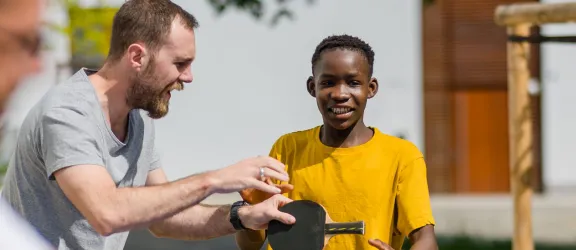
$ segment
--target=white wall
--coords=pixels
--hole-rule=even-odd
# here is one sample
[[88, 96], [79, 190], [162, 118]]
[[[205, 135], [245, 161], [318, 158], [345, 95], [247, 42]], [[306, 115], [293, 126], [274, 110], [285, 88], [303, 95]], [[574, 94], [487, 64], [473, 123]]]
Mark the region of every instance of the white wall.
[[[317, 43], [324, 37], [331, 34], [345, 33], [360, 36], [372, 45], [376, 53], [375, 76], [379, 78], [381, 86], [379, 94], [369, 102], [366, 122], [392, 134], [403, 133], [423, 150], [420, 31], [419, 1], [337, 0], [318, 0], [315, 5], [307, 6], [304, 0], [294, 1], [295, 21], [284, 20], [278, 27], [271, 28], [264, 23], [258, 23], [246, 14], [233, 11], [218, 18], [205, 1], [175, 1], [198, 17], [201, 25], [197, 32], [198, 60], [192, 65], [196, 80], [183, 91], [174, 95], [169, 116], [157, 122], [158, 144], [165, 157], [164, 161], [169, 177], [173, 179], [189, 174], [225, 166], [245, 157], [267, 153], [274, 140], [283, 133], [311, 127], [320, 123], [320, 118], [313, 99], [306, 94], [304, 82], [310, 71], [310, 58]], [[572, 110], [576, 105], [576, 72], [573, 68], [576, 49], [573, 45], [547, 44], [542, 46], [543, 88], [543, 119], [544, 181], [547, 186], [576, 185], [576, 166], [572, 157], [576, 140], [576, 116]], [[52, 35], [50, 40], [55, 48], [45, 56], [45, 72], [27, 80], [16, 94], [6, 115], [7, 129], [13, 131], [17, 130], [25, 114], [34, 103], [55, 81], [57, 74], [67, 75], [71, 72], [56, 72], [56, 65], [69, 57], [66, 39]], [[542, 30], [547, 35], [576, 34], [576, 25], [547, 25]], [[48, 19], [66, 23], [65, 13], [54, 7], [45, 12]], [[14, 139], [9, 133], [2, 145], [2, 158], [6, 159]], [[561, 2], [558, 0], [546, 0], [542, 2]]]
[[[543, 142], [543, 167], [544, 183], [552, 188], [567, 186], [576, 186], [576, 160], [574, 156], [576, 151], [576, 48], [575, 44], [561, 44], [547, 43], [542, 46], [542, 80]], [[560, 36], [576, 34], [576, 25], [571, 24], [544, 25], [541, 32], [545, 35], [555, 35]], [[550, 3], [555, 2], [572, 2], [559, 0], [543, 0], [542, 2]]]
[[[197, 61], [193, 63], [194, 82], [187, 86], [186, 90], [173, 95], [170, 114], [157, 122], [157, 143], [164, 156], [164, 162], [169, 178], [174, 179], [198, 172], [223, 167], [247, 157], [266, 154], [274, 141], [282, 134], [318, 125], [321, 121], [314, 99], [308, 95], [305, 89], [305, 80], [310, 74], [310, 60], [315, 47], [327, 35], [346, 33], [358, 36], [371, 44], [376, 53], [375, 68], [374, 72], [380, 83], [380, 93], [368, 103], [366, 122], [388, 133], [405, 135], [423, 150], [420, 41], [420, 1], [389, 0], [317, 0], [316, 5], [308, 6], [305, 0], [294, 1], [293, 8], [296, 15], [296, 21], [284, 20], [279, 26], [272, 28], [265, 23], [258, 23], [247, 14], [233, 11], [221, 17], [217, 17], [206, 1], [190, 1], [180, 0], [176, 2], [199, 18], [200, 27], [197, 31]], [[49, 58], [43, 76], [30, 79], [22, 88], [13, 105], [13, 113], [9, 114], [14, 129], [18, 127], [24, 114], [54, 80], [54, 65], [57, 59]], [[56, 49], [57, 58], [68, 58], [68, 53], [65, 47]], [[53, 10], [48, 13], [51, 18], [62, 18], [62, 12]]]
[[375, 76], [379, 78], [381, 86], [379, 94], [368, 104], [366, 123], [377, 126], [387, 133], [406, 133], [409, 139], [422, 146], [420, 49], [419, 8], [416, 1], [342, 0], [319, 0], [316, 5], [309, 7], [304, 0], [294, 1], [294, 10], [298, 20], [283, 23], [274, 29], [254, 21], [248, 15], [232, 12], [218, 19], [203, 1], [178, 1], [178, 3], [198, 17], [200, 25], [197, 35], [198, 57], [193, 66], [195, 81], [183, 92], [173, 95], [170, 116], [157, 122], [158, 144], [163, 149], [169, 177], [174, 178], [200, 171], [222, 167], [246, 157], [267, 154], [274, 140], [284, 133], [307, 128], [320, 124], [321, 120], [314, 100], [305, 90], [305, 80], [310, 74], [310, 60], [315, 47], [324, 37], [332, 34], [347, 33], [361, 37], [372, 45], [376, 53]]

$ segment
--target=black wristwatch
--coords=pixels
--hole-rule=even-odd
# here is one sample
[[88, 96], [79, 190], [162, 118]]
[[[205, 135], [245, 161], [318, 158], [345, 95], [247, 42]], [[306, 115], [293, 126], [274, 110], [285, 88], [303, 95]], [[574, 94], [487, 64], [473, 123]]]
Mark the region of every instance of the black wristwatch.
[[236, 230], [244, 230], [246, 229], [243, 225], [239, 217], [238, 212], [238, 211], [240, 207], [248, 205], [248, 203], [244, 201], [237, 201], [232, 204], [230, 212], [230, 222]]

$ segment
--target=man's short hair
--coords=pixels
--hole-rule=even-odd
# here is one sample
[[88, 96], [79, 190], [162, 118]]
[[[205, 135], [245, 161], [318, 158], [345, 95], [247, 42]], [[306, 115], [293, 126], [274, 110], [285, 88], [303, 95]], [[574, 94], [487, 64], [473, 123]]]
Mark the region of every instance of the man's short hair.
[[169, 0], [127, 0], [120, 8], [114, 17], [112, 31], [108, 60], [113, 61], [119, 60], [131, 44], [138, 42], [144, 43], [154, 54], [165, 42], [170, 33], [172, 22], [178, 17], [184, 26], [192, 30], [198, 27], [198, 22], [194, 16]]

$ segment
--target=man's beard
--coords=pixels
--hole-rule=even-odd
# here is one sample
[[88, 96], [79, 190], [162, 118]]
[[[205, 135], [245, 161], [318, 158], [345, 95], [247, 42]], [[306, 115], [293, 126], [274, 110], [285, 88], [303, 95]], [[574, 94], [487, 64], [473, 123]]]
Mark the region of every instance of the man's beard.
[[130, 107], [144, 110], [148, 112], [148, 116], [154, 119], [158, 119], [163, 117], [169, 112], [169, 99], [165, 98], [166, 94], [173, 89], [180, 90], [184, 87], [182, 83], [178, 82], [173, 83], [163, 88], [159, 88], [154, 85], [159, 83], [154, 71], [154, 62], [150, 60], [150, 64], [142, 71], [144, 72], [138, 74], [133, 81], [132, 85], [129, 89], [127, 95], [127, 102]]

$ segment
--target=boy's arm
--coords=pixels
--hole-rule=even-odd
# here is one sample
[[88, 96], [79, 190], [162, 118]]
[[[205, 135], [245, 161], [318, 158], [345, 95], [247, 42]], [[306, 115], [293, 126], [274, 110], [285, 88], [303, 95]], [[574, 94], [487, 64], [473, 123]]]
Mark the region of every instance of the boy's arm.
[[[244, 250], [259, 250], [262, 246], [266, 239], [266, 235], [264, 230], [245, 230], [236, 232], [235, 237], [236, 242], [239, 249]], [[264, 193], [257, 190], [251, 190], [244, 190], [240, 192], [243, 200], [251, 204], [256, 204], [261, 202], [266, 199], [266, 195]], [[268, 179], [267, 182], [271, 182]]]
[[[434, 227], [431, 225], [427, 225], [423, 227], [415, 230], [409, 235], [409, 237], [411, 244], [411, 250], [438, 250], [437, 244], [434, 232]], [[378, 239], [370, 239], [369, 244], [379, 250], [401, 250], [399, 249], [394, 249], [386, 243]]]
[[421, 228], [415, 230], [409, 235], [409, 239], [411, 243], [411, 250], [437, 250], [438, 248], [434, 230], [434, 226], [429, 224]]
[[[243, 230], [245, 231], [240, 231], [235, 234], [235, 237], [237, 245], [241, 250], [260, 250], [266, 239], [266, 234], [264, 230]], [[258, 190], [252, 189], [248, 189], [246, 190], [242, 190], [240, 194], [243, 200], [251, 204], [256, 204], [262, 202], [268, 198], [267, 194]], [[276, 159], [280, 161], [282, 160], [283, 138], [285, 137], [280, 137], [274, 144], [270, 151], [269, 156]], [[281, 193], [285, 193], [289, 191], [293, 188], [291, 184], [285, 183], [278, 183], [277, 181], [276, 186], [281, 189]], [[269, 180], [265, 180], [270, 184], [273, 181]]]
[[[438, 248], [434, 231], [434, 221], [431, 209], [426, 174], [426, 166], [423, 158], [420, 154], [416, 159], [403, 166], [400, 171], [398, 185], [397, 201], [398, 211], [398, 220], [397, 229], [401, 231], [403, 235], [408, 235], [411, 245], [411, 250], [437, 250]], [[380, 250], [402, 250], [400, 249], [392, 249], [392, 247], [379, 239], [370, 239], [369, 244]]]
[[[238, 247], [242, 250], [259, 250], [262, 246], [266, 239], [266, 235], [264, 230], [245, 230], [237, 232], [235, 236]], [[240, 192], [243, 200], [251, 204], [257, 204], [261, 202], [270, 198], [270, 195], [259, 190], [253, 189], [248, 190], [244, 190]], [[282, 184], [273, 183], [269, 179], [265, 181], [274, 185], [280, 189], [282, 194], [286, 193], [293, 189], [293, 185], [286, 183], [280, 183]]]
[[265, 231], [263, 230], [256, 231], [254, 230], [244, 230], [236, 233], [235, 236], [236, 242], [239, 249], [244, 250], [259, 250], [263, 247], [262, 246], [266, 239]]
[[414, 160], [403, 167], [400, 173], [398, 184], [397, 202], [398, 208], [398, 222], [397, 227], [404, 235], [408, 235], [412, 245], [411, 249], [428, 250], [433, 250], [437, 249], [437, 243], [435, 238], [434, 227], [435, 222], [432, 213], [428, 188], [426, 172], [426, 165], [423, 157], [419, 157]]

